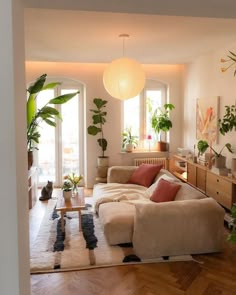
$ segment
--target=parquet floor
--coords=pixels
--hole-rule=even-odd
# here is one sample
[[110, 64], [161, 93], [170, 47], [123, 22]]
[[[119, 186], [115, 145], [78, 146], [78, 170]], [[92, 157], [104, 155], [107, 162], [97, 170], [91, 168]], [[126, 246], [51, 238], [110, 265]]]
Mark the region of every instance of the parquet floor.
[[[32, 275], [31, 282], [32, 295], [116, 295], [180, 295], [184, 294], [193, 295], [231, 295], [236, 294], [236, 245], [225, 242], [223, 253], [200, 255], [195, 255], [194, 258], [198, 261], [165, 263], [123, 266], [61, 273]], [[46, 207], [46, 202], [37, 202], [35, 206], [30, 213], [30, 233], [32, 242], [36, 235]], [[228, 231], [226, 227], [225, 234], [227, 236]]]

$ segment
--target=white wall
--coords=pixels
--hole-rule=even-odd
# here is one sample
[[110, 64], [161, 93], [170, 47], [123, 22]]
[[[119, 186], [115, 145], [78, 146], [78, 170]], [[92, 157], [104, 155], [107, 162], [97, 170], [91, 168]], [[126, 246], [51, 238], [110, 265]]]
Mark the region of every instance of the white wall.
[[[224, 73], [221, 72], [221, 67], [225, 65], [219, 62], [221, 58], [227, 58], [228, 50], [231, 50], [235, 52], [236, 44], [229, 46], [202, 56], [195, 60], [195, 62], [186, 66], [184, 81], [185, 81], [184, 92], [184, 145], [192, 150], [195, 143], [197, 143], [196, 136], [196, 99], [200, 97], [220, 96], [219, 118], [222, 118], [224, 114], [225, 106], [234, 104], [236, 99], [236, 77], [233, 76], [233, 68]], [[218, 150], [227, 142], [231, 143], [236, 151], [236, 134], [234, 130], [233, 132], [228, 133], [224, 136], [219, 133], [219, 143], [213, 146]], [[225, 149], [223, 153], [227, 158], [227, 167], [231, 168], [231, 161], [232, 157], [236, 157], [236, 154], [231, 154]]]
[[28, 200], [27, 186], [26, 143], [25, 85], [24, 74], [24, 44], [23, 21], [23, 8], [20, 0], [2, 0], [0, 3], [0, 41], [1, 47], [0, 61], [1, 67], [0, 76], [1, 101], [0, 114], [0, 134], [1, 138], [0, 153], [0, 186], [1, 190], [0, 195], [1, 208], [0, 219], [0, 230], [1, 234], [0, 253], [0, 294], [9, 295], [30, 295], [29, 272], [29, 253]]
[[[86, 85], [86, 89], [85, 108], [86, 108], [85, 123], [86, 127], [84, 137], [86, 145], [85, 150], [85, 168], [87, 166], [87, 177], [86, 181], [88, 188], [93, 186], [96, 174], [96, 170], [97, 156], [100, 155], [100, 151], [96, 137], [88, 136], [86, 130], [88, 125], [91, 124], [91, 114], [88, 110], [93, 107], [93, 97], [99, 97], [108, 100], [107, 109], [108, 113], [107, 118], [107, 123], [104, 127], [105, 138], [108, 140], [108, 148], [105, 154], [110, 157], [110, 165], [127, 164], [127, 158], [120, 153], [121, 147], [121, 135], [122, 131], [121, 112], [121, 101], [113, 98], [108, 95], [103, 86], [102, 77], [106, 64], [90, 64], [68, 63], [31, 62], [26, 62], [26, 72], [27, 82], [32, 81], [40, 75], [47, 72], [48, 76], [61, 77], [66, 77], [81, 81]], [[170, 149], [175, 150], [182, 142], [182, 136], [181, 132], [182, 128], [181, 122], [182, 114], [182, 75], [183, 67], [179, 65], [143, 65], [148, 79], [156, 79], [169, 85], [170, 101], [177, 107], [172, 113], [173, 127], [170, 133]]]

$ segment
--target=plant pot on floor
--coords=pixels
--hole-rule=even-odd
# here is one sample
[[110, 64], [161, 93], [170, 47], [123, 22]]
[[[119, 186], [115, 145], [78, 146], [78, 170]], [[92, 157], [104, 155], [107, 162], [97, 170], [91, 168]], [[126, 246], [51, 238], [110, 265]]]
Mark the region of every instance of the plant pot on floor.
[[28, 151], [28, 169], [29, 171], [32, 166], [33, 164], [33, 151]]

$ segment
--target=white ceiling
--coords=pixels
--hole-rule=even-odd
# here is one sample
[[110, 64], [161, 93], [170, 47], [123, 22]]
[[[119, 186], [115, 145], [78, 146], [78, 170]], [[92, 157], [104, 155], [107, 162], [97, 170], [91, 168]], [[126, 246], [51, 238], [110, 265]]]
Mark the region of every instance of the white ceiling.
[[[211, 5], [207, 5], [203, 0], [193, 1], [192, 6], [189, 5], [189, 0], [183, 0], [175, 1], [180, 5], [176, 7], [167, 5], [174, 1], [170, 0], [163, 2], [155, 0], [129, 0], [109, 1], [109, 5], [105, 5], [108, 0], [89, 0], [85, 1], [75, 0], [63, 0], [44, 1], [24, 0], [26, 7], [33, 7], [25, 9], [25, 32], [26, 60], [43, 61], [88, 62], [108, 62], [123, 55], [122, 48], [122, 40], [117, 36], [122, 33], [128, 33], [130, 37], [125, 44], [125, 55], [135, 59], [142, 63], [171, 64], [187, 63], [200, 55], [219, 48], [226, 48], [236, 41], [236, 18], [227, 18], [236, 16], [236, 2], [229, 0], [211, 0]], [[215, 3], [214, 9], [210, 6]], [[170, 16], [162, 15], [168, 13]], [[185, 15], [195, 15], [191, 17]], [[208, 18], [199, 16], [208, 16]]]

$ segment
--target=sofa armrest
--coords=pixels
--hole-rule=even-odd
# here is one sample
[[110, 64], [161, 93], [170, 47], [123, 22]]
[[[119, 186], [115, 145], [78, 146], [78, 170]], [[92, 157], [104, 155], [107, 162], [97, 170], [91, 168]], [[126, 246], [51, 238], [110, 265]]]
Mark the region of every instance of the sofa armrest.
[[224, 235], [224, 209], [214, 200], [210, 198], [204, 198], [206, 199], [177, 201], [161, 203], [135, 204], [136, 210], [134, 224], [133, 245], [136, 255], [143, 259], [148, 259], [165, 256], [203, 253], [218, 252], [222, 250]]
[[137, 166], [113, 166], [108, 168], [107, 182], [110, 183], [127, 183], [127, 182], [135, 169], [137, 169]]

